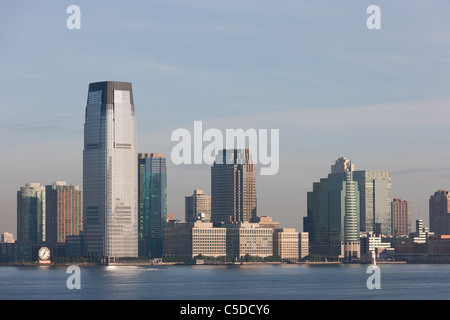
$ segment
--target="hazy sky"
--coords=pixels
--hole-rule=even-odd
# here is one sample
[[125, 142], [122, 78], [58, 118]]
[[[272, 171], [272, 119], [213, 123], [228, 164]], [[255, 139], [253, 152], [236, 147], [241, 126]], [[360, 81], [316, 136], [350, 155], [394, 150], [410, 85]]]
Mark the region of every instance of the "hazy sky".
[[[428, 198], [439, 189], [450, 189], [450, 0], [345, 1], [247, 0], [56, 1], [16, 1], [3, 4], [0, 13], [0, 106], [1, 110], [0, 125], [0, 232], [12, 232], [16, 238], [16, 191], [27, 182], [47, 184], [55, 180], [65, 180], [71, 184], [82, 186], [82, 159], [84, 114], [89, 83], [108, 80], [132, 82], [137, 119], [139, 152], [162, 152], [168, 156], [168, 211], [184, 220], [184, 197], [198, 188], [210, 194], [210, 168], [204, 165], [175, 166], [169, 158], [175, 143], [169, 139], [176, 128], [186, 128], [192, 132], [194, 120], [202, 120], [204, 128], [280, 129], [280, 170], [276, 176], [258, 176], [258, 214], [271, 216], [283, 226], [302, 230], [302, 219], [306, 214], [306, 193], [315, 181], [327, 176], [334, 161], [342, 156], [352, 159], [356, 170], [388, 170], [392, 172], [392, 196], [411, 201], [412, 222], [420, 216], [428, 225]], [[373, 3], [381, 7], [381, 30], [368, 30], [366, 8]], [[81, 30], [68, 30], [66, 8], [74, 3], [81, 8]]]

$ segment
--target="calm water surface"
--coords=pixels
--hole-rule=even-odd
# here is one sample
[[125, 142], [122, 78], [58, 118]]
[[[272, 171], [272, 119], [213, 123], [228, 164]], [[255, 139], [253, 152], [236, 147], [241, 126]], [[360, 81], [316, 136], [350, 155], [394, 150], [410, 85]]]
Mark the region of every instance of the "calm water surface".
[[0, 300], [33, 299], [59, 300], [74, 299], [95, 299], [99, 300], [114, 299], [127, 299], [207, 300], [225, 299], [230, 300], [247, 300], [251, 299], [272, 300], [325, 299], [329, 300], [342, 299], [400, 299], [404, 300], [421, 299], [450, 299], [450, 265], [379, 265], [381, 273], [381, 289], [369, 290], [366, 285], [367, 279], [371, 274], [366, 273], [368, 265], [353, 265], [247, 265], [225, 266], [114, 266], [107, 267], [91, 266], [81, 267], [81, 290], [68, 290], [66, 282], [70, 274], [66, 273], [66, 267], [47, 266], [43, 267], [18, 267], [6, 266], [0, 267]]

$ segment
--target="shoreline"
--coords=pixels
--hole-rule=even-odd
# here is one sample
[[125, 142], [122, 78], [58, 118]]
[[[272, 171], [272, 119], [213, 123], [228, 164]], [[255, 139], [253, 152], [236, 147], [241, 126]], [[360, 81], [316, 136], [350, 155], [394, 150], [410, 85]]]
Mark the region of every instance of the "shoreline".
[[[119, 262], [106, 264], [90, 262], [69, 262], [59, 263], [39, 264], [38, 262], [0, 263], [0, 267], [2, 266], [31, 267], [68, 266], [72, 265], [88, 267], [105, 266], [156, 266], [154, 267], [163, 266], [235, 266], [258, 265], [335, 265], [339, 264], [343, 265], [356, 264], [365, 264], [369, 265], [372, 263], [367, 261], [345, 262], [340, 261], [294, 262], [218, 262], [191, 263], [169, 262], [163, 262], [157, 263], [144, 261], [142, 262]], [[387, 264], [448, 264], [450, 263], [421, 262], [392, 261], [377, 261], [376, 265]]]

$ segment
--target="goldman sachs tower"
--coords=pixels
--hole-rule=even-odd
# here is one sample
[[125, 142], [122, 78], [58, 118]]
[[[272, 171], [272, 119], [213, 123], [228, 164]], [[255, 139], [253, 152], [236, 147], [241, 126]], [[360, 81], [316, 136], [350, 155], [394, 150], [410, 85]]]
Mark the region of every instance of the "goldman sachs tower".
[[118, 257], [138, 257], [137, 163], [135, 110], [131, 83], [106, 81], [89, 84], [84, 130], [83, 171], [83, 209], [84, 231], [84, 252], [86, 256], [110, 261]]

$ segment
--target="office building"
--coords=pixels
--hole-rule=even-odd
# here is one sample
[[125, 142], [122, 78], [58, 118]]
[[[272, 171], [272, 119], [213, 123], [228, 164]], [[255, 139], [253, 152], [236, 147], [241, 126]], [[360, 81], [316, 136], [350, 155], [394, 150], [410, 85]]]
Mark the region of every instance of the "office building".
[[17, 240], [21, 243], [30, 243], [36, 245], [40, 245], [46, 241], [46, 204], [45, 187], [40, 185], [39, 183], [28, 183], [21, 187], [17, 194]]
[[253, 220], [261, 226], [259, 227], [266, 228], [270, 228], [274, 230], [280, 228], [279, 222], [277, 222], [273, 221], [273, 218], [268, 216], [257, 216], [255, 220]]
[[216, 222], [253, 222], [257, 215], [256, 178], [256, 166], [253, 162], [252, 157], [248, 149], [235, 149], [233, 150], [224, 150], [220, 151], [211, 169], [211, 221]]
[[380, 258], [380, 253], [385, 252], [392, 252], [393, 248], [391, 248], [391, 242], [382, 242], [383, 240], [381, 236], [377, 235], [371, 232], [365, 234], [360, 240], [361, 244], [361, 254], [366, 260], [370, 260], [372, 257], [372, 253], [375, 253], [375, 258]]
[[140, 153], [138, 157], [138, 198], [139, 210], [138, 214], [139, 220], [138, 230], [139, 238], [139, 256], [151, 258], [158, 258], [162, 257], [162, 233], [167, 221], [167, 178], [166, 159], [163, 153]]
[[84, 247], [86, 256], [99, 259], [113, 260], [117, 257], [138, 257], [138, 224], [137, 165], [135, 109], [131, 83], [107, 81], [103, 82], [91, 83], [89, 87], [85, 113], [84, 136], [83, 165], [83, 197]]
[[299, 257], [299, 232], [296, 231], [295, 228], [279, 228], [274, 230], [273, 235], [273, 255], [278, 256], [283, 260], [298, 261]]
[[2, 232], [0, 239], [0, 243], [14, 243], [15, 241], [13, 236], [14, 235], [8, 232], [4, 232], [3, 234]]
[[349, 259], [358, 258], [360, 253], [359, 233], [360, 231], [360, 196], [358, 186], [358, 182], [353, 179], [353, 165], [350, 160], [340, 157], [331, 168], [331, 172], [328, 176], [313, 184], [313, 191], [307, 193], [307, 215], [304, 219], [304, 231], [309, 233], [310, 249], [312, 253], [338, 259]]
[[238, 259], [242, 259], [247, 255], [252, 256], [267, 257], [273, 255], [273, 230], [270, 228], [261, 228], [259, 223], [241, 222], [239, 223], [226, 223], [222, 225], [226, 230], [226, 241], [227, 255], [236, 257]]
[[203, 190], [194, 190], [193, 195], [185, 197], [185, 222], [192, 222], [200, 220], [207, 222], [211, 220], [211, 196], [203, 194]]
[[0, 243], [0, 262], [4, 263], [17, 262], [26, 262], [33, 261], [33, 256], [37, 255], [32, 251], [36, 251], [35, 248], [38, 245], [34, 245], [30, 242], [26, 242], [18, 243], [20, 242], [10, 243], [6, 242], [4, 243]]
[[163, 232], [163, 256], [168, 257], [183, 257], [187, 256], [193, 258], [199, 255], [215, 257], [224, 256], [226, 255], [226, 229], [221, 227], [213, 227], [213, 224], [209, 222], [198, 221], [194, 222], [177, 223], [175, 222], [169, 223]]
[[436, 234], [427, 228], [429, 227], [424, 227], [423, 221], [422, 219], [418, 219], [417, 221], [416, 219], [416, 231], [410, 234], [410, 238], [412, 238], [414, 243], [426, 243], [429, 237], [432, 237]]
[[360, 194], [360, 227], [362, 232], [374, 232], [377, 234], [392, 235], [391, 224], [391, 181], [390, 172], [386, 171], [360, 170], [353, 173], [354, 180], [358, 182]]
[[408, 211], [409, 207], [407, 201], [395, 197], [391, 203], [391, 216], [392, 214], [391, 221], [392, 225], [391, 229], [392, 231], [392, 235], [398, 237], [407, 237], [409, 233], [409, 222]]
[[441, 189], [437, 191], [430, 197], [429, 202], [429, 213], [430, 231], [438, 235], [450, 235], [450, 198], [449, 191]]
[[303, 259], [305, 257], [309, 255], [309, 236], [308, 232], [299, 232], [298, 237], [299, 235], [299, 259]]
[[46, 241], [52, 252], [58, 255], [63, 255], [57, 250], [57, 247], [63, 247], [66, 240], [66, 236], [78, 236], [82, 230], [83, 226], [82, 215], [82, 192], [78, 186], [67, 185], [66, 181], [55, 181], [46, 186]]

